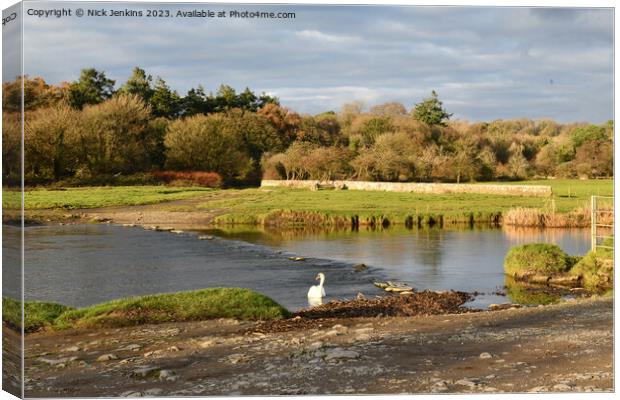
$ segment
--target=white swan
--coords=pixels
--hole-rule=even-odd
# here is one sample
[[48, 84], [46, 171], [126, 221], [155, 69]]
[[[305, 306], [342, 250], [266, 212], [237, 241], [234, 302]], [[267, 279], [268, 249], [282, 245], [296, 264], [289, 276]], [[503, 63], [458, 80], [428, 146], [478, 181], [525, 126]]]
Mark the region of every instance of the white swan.
[[325, 296], [325, 291], [323, 286], [324, 284], [325, 279], [325, 275], [323, 273], [319, 273], [316, 277], [315, 279], [320, 281], [319, 285], [315, 285], [310, 288], [308, 292], [308, 298], [311, 299], [320, 299]]

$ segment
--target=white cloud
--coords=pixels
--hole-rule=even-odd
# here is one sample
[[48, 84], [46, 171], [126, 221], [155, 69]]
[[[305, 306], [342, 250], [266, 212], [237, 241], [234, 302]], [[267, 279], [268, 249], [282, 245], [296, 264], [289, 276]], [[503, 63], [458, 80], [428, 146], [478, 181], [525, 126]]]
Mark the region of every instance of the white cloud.
[[[259, 5], [242, 7], [249, 9], [296, 11], [296, 20], [172, 20], [161, 21], [144, 19], [128, 23], [126, 18], [94, 18], [26, 19], [26, 65], [28, 74], [42, 76], [52, 83], [76, 79], [81, 68], [94, 67], [103, 70], [120, 84], [137, 64], [153, 75], [160, 75], [181, 94], [201, 83], [209, 92], [225, 82], [241, 90], [247, 86], [258, 92], [267, 91], [280, 97], [282, 103], [301, 112], [318, 113], [355, 100], [363, 100], [369, 105], [391, 101], [400, 101], [408, 108], [435, 90], [456, 118], [486, 120], [513, 116], [552, 117], [562, 121], [581, 120], [600, 122], [613, 117], [613, 11], [608, 9], [543, 10], [522, 8], [392, 7], [376, 6], [371, 7]], [[144, 8], [150, 5], [114, 3], [120, 8]], [[40, 8], [51, 7], [50, 3], [28, 2], [29, 6]], [[219, 10], [231, 7], [210, 5], [205, 7]], [[178, 5], [192, 10], [199, 5]], [[62, 7], [64, 3], [54, 3], [53, 7]]]

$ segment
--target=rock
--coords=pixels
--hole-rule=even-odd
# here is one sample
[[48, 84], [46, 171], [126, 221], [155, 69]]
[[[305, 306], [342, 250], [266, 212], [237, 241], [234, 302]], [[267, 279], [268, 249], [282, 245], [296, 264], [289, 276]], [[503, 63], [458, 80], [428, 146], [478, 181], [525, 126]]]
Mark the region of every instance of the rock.
[[251, 360], [250, 357], [246, 356], [245, 354], [235, 353], [223, 358], [217, 361], [224, 362], [226, 362], [232, 364], [247, 363]]
[[39, 357], [38, 360], [49, 365], [54, 366], [58, 365], [59, 364], [65, 364], [70, 362], [75, 361], [78, 359], [75, 355], [71, 357], [64, 357], [57, 359], [48, 359], [50, 358]]
[[137, 344], [130, 344], [120, 349], [120, 350], [124, 350], [137, 351], [143, 347]]
[[214, 238], [213, 236], [207, 235], [202, 235], [198, 236], [198, 239], [201, 240], [213, 240]]
[[119, 397], [142, 397], [143, 395], [141, 392], [137, 391], [127, 391], [120, 394], [119, 393]]
[[312, 342], [308, 347], [308, 350], [313, 351], [314, 351], [318, 350], [322, 348], [324, 344], [322, 341]]
[[358, 292], [356, 296], [357, 301], [358, 300], [362, 300], [366, 299], [365, 295], [363, 293], [359, 292]]
[[80, 351], [80, 347], [76, 346], [71, 346], [64, 349], [63, 350], [63, 351], [68, 352], [76, 352]]
[[473, 381], [474, 380], [466, 379], [461, 379], [457, 381], [456, 380], [455, 384], [463, 386], [468, 386], [466, 387], [474, 388], [478, 386], [478, 383]]
[[493, 357], [490, 353], [486, 352], [484, 352], [479, 355], [480, 360], [481, 359], [489, 359]]
[[171, 352], [176, 352], [180, 351], [180, 348], [176, 346], [170, 346], [167, 350]]
[[528, 390], [527, 392], [534, 393], [542, 392], [546, 392], [548, 391], [548, 387], [546, 386], [536, 386], [538, 387], [534, 387]]
[[184, 233], [184, 231], [183, 230], [179, 230], [174, 229], [170, 230], [170, 233], [179, 234]]
[[446, 381], [441, 380], [433, 384], [430, 390], [431, 393], [441, 393], [449, 391], [448, 382]]
[[339, 334], [344, 334], [348, 333], [348, 328], [340, 324], [335, 324], [337, 325], [332, 326], [332, 330], [336, 330]]
[[148, 366], [144, 366], [132, 371], [131, 376], [135, 378], [142, 378], [158, 376], [159, 373], [161, 369], [157, 367]]
[[356, 336], [355, 335], [355, 340], [360, 341], [367, 341], [371, 340], [371, 335], [367, 334], [363, 333], [365, 334], [360, 334]]
[[306, 259], [305, 257], [301, 257], [297, 256], [298, 257], [289, 257], [289, 260], [296, 261], [305, 261]]
[[354, 266], [355, 273], [356, 272], [361, 272], [369, 268], [363, 263], [361, 263]]
[[158, 376], [159, 380], [173, 381], [177, 379], [176, 373], [172, 370], [164, 369], [165, 370], [160, 370]]
[[335, 348], [331, 349], [328, 349], [325, 356], [325, 361], [330, 361], [347, 360], [356, 359], [360, 357], [359, 353], [351, 350], [347, 350], [340, 348]]
[[152, 388], [144, 391], [144, 395], [147, 396], [157, 396], [163, 393], [163, 389], [159, 388]]
[[116, 355], [109, 353], [111, 354], [106, 354], [102, 355], [97, 358], [97, 361], [102, 362], [106, 361], [115, 360], [118, 358]]
[[553, 386], [553, 390], [556, 391], [563, 391], [561, 392], [567, 391], [571, 391], [572, 389], [572, 387], [566, 384], [561, 383]]

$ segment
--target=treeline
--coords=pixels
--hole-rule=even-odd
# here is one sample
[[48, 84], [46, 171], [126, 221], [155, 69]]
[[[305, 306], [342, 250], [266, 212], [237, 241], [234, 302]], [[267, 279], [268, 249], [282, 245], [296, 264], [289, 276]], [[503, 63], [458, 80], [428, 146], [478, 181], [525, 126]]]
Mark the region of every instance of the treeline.
[[[475, 123], [451, 120], [435, 92], [408, 112], [401, 103], [387, 103], [364, 109], [361, 103], [346, 104], [337, 112], [331, 111], [316, 115], [301, 115], [280, 105], [278, 99], [265, 94], [257, 95], [249, 89], [239, 92], [224, 84], [216, 92], [207, 94], [202, 86], [191, 89], [182, 97], [160, 78], [154, 79], [140, 68], [135, 68], [131, 77], [119, 87], [102, 72], [92, 69], [83, 70], [78, 80], [56, 86], [48, 84], [41, 78], [24, 78], [25, 134], [25, 177], [28, 184], [57, 182], [80, 183], [118, 181], [120, 177], [136, 177], [136, 183], [161, 175], [162, 170], [215, 172], [228, 185], [257, 184], [262, 177], [273, 179], [347, 179], [393, 181], [438, 181], [453, 182], [552, 177], [611, 176], [613, 172], [613, 125], [561, 124], [548, 120], [503, 120]], [[3, 177], [6, 184], [19, 182], [21, 82], [3, 83]]]

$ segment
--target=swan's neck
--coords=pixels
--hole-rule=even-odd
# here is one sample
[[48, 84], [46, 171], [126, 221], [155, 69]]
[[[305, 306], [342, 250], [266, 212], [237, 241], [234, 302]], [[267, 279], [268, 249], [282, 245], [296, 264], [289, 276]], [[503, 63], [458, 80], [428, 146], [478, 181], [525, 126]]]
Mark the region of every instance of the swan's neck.
[[323, 277], [325, 276], [320, 276], [320, 280], [319, 287], [322, 287], [324, 283], [325, 278]]

